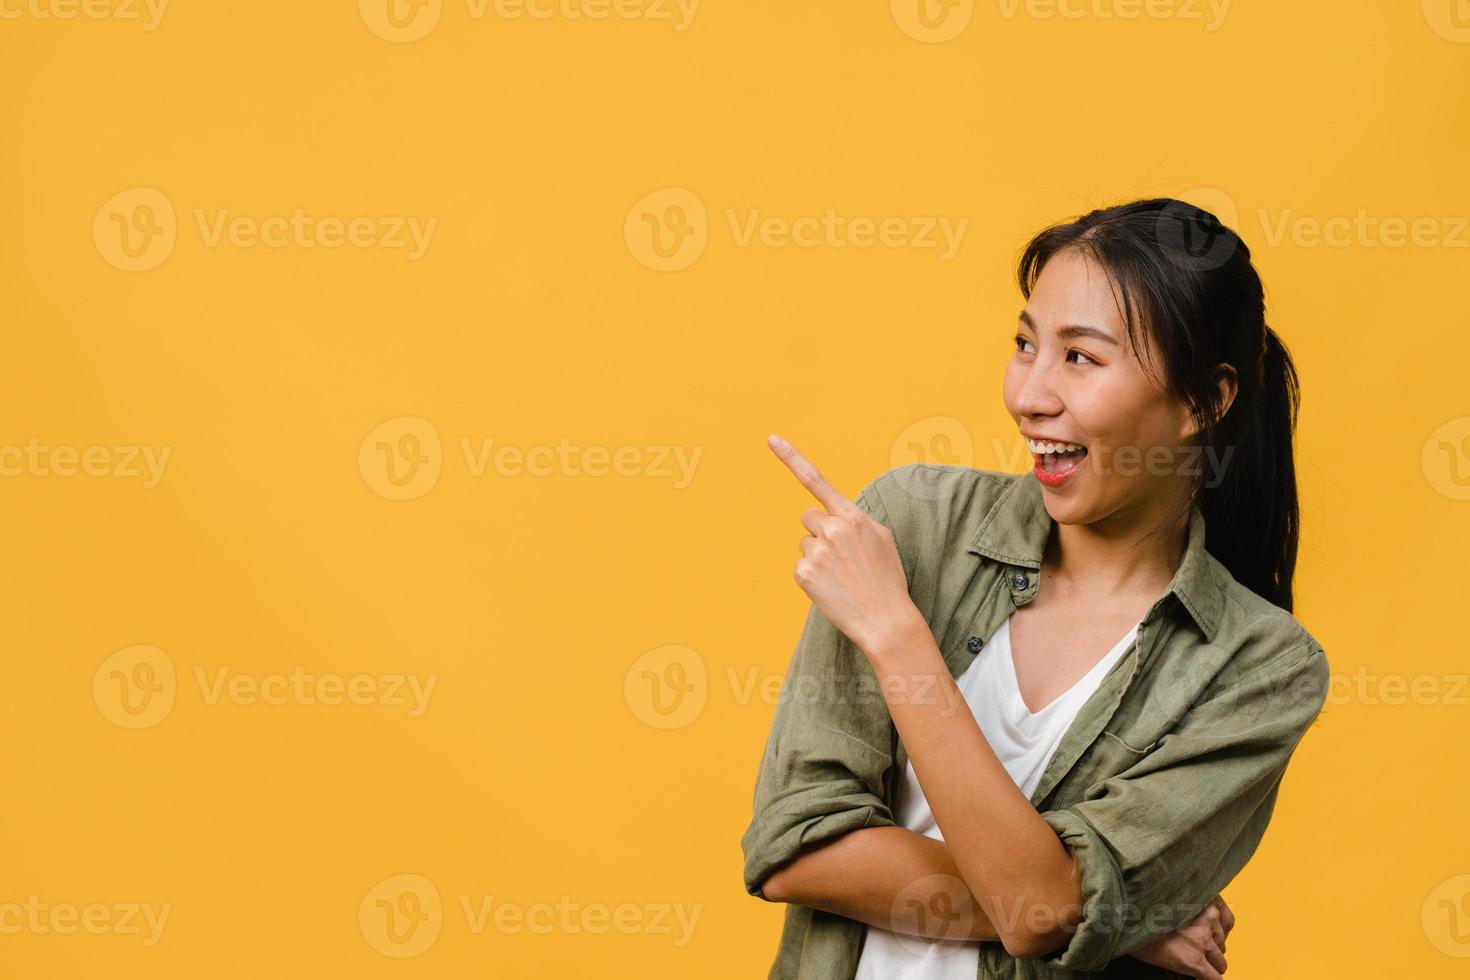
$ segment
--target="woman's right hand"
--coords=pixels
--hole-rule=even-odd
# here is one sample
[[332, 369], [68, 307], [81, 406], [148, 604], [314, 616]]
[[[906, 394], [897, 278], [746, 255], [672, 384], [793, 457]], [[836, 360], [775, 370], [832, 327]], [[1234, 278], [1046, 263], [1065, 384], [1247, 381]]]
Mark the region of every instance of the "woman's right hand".
[[1235, 917], [1221, 896], [1217, 895], [1193, 920], [1178, 930], [1154, 942], [1133, 951], [1130, 955], [1152, 965], [1198, 980], [1221, 980], [1226, 968], [1224, 953], [1226, 937], [1235, 924]]

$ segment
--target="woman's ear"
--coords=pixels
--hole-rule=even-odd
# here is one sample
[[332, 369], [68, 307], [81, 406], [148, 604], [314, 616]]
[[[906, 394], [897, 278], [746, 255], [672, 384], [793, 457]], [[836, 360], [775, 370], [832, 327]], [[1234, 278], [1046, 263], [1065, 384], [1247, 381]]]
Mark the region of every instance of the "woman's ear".
[[1216, 368], [1216, 381], [1220, 396], [1220, 408], [1219, 413], [1214, 420], [1217, 424], [1228, 412], [1238, 392], [1238, 379], [1237, 374], [1233, 366], [1222, 362]]
[[[1228, 413], [1238, 393], [1238, 376], [1233, 366], [1222, 362], [1216, 367], [1216, 380], [1220, 406], [1211, 423], [1216, 425]], [[1181, 441], [1186, 443], [1194, 439], [1200, 432], [1192, 413], [1186, 410], [1182, 418]]]

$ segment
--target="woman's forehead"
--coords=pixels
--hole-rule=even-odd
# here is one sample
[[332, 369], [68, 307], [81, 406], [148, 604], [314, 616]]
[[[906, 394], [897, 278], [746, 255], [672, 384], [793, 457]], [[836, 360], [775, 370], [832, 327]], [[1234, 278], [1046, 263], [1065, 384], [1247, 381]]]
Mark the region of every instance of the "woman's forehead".
[[1065, 249], [1052, 257], [1042, 269], [1026, 307], [1032, 327], [1039, 330], [1055, 331], [1068, 324], [1084, 324], [1106, 331], [1120, 343], [1124, 342], [1125, 327], [1120, 290], [1113, 282], [1106, 269], [1090, 257], [1075, 249]]

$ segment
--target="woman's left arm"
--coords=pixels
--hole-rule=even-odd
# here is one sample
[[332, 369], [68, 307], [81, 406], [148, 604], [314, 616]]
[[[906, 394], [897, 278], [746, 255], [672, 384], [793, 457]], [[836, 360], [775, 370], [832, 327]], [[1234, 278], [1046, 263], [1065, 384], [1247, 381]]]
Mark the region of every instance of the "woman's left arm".
[[[1190, 922], [1242, 870], [1264, 836], [1290, 756], [1325, 701], [1331, 674], [1322, 648], [1310, 637], [1276, 655], [1270, 662], [1192, 707], [1139, 763], [1089, 789], [1086, 800], [1039, 814], [1010, 780], [961, 699], [960, 708], [947, 713], [934, 705], [890, 700], [890, 709], [936, 820], [969, 887], [1013, 956], [1037, 956], [1053, 967], [1082, 972], [1098, 970]], [[947, 671], [933, 672], [933, 640], [917, 636], [875, 647], [868, 655], [885, 689], [904, 690], [897, 679], [926, 671], [936, 674], [942, 702], [960, 695]]]

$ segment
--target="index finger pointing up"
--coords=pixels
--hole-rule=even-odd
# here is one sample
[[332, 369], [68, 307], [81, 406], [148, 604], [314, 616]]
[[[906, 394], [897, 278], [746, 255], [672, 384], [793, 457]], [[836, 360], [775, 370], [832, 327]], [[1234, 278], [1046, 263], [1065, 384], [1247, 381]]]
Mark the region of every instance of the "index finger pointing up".
[[857, 507], [823, 477], [814, 465], [788, 442], [778, 435], [772, 433], [768, 438], [768, 443], [775, 453], [797, 478], [818, 500], [827, 510], [829, 514], [836, 514]]

